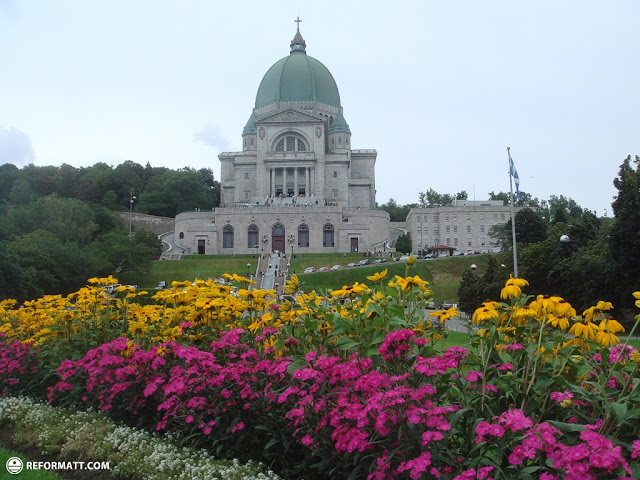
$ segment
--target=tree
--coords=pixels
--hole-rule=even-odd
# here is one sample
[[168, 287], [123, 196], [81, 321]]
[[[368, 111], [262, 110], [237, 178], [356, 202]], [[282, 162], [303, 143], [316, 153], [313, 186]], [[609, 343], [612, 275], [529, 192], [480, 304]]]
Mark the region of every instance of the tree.
[[[516, 213], [515, 219], [516, 225], [516, 240], [518, 244], [532, 244], [540, 242], [547, 238], [547, 230], [545, 222], [531, 208], [524, 208]], [[493, 225], [489, 231], [489, 235], [493, 238], [495, 243], [503, 248], [508, 248], [512, 243], [512, 223], [510, 218], [506, 223]]]
[[625, 309], [632, 309], [634, 300], [631, 293], [640, 289], [640, 157], [636, 155], [634, 161], [629, 155], [621, 165], [618, 174], [613, 183], [618, 191], [612, 206], [615, 217], [611, 230], [609, 246], [614, 268], [614, 276], [617, 286], [616, 291], [617, 295], [616, 304]]
[[411, 208], [417, 207], [417, 204], [410, 204], [402, 206], [398, 204], [392, 197], [387, 203], [378, 207], [390, 214], [390, 220], [393, 222], [404, 222]]
[[475, 272], [470, 270], [465, 270], [461, 279], [457, 294], [458, 298], [458, 309], [462, 312], [469, 314], [472, 314], [478, 306], [482, 303], [483, 299], [481, 296], [480, 284], [479, 279]]
[[412, 246], [411, 239], [409, 234], [404, 234], [399, 237], [396, 241], [395, 247], [397, 251], [407, 254], [412, 251]]
[[431, 206], [436, 206], [451, 205], [456, 197], [457, 199], [457, 195], [466, 195], [466, 191], [459, 192], [456, 196], [449, 194], [441, 194], [430, 188], [427, 192], [419, 192], [419, 200], [420, 206], [424, 207]]

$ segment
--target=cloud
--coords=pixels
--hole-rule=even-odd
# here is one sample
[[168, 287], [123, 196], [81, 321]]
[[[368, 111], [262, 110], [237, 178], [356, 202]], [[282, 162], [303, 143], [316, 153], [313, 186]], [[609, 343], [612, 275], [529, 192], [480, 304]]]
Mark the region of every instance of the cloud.
[[221, 151], [228, 151], [230, 143], [220, 132], [219, 126], [215, 126], [210, 123], [206, 123], [202, 129], [202, 130], [194, 134], [194, 138], [195, 140], [215, 148]]
[[30, 136], [27, 134], [13, 127], [7, 129], [0, 127], [0, 165], [10, 163], [20, 167], [28, 164], [33, 163], [35, 156]]

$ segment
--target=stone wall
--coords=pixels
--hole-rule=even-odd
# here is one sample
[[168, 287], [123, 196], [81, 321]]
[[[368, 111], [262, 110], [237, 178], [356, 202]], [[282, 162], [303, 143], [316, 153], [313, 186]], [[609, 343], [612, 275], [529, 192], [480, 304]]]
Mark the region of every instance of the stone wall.
[[140, 229], [150, 231], [158, 235], [175, 231], [175, 220], [172, 218], [141, 214], [133, 212], [130, 216], [129, 212], [119, 212], [124, 224], [128, 227], [131, 219], [132, 230], [133, 234], [135, 231]]

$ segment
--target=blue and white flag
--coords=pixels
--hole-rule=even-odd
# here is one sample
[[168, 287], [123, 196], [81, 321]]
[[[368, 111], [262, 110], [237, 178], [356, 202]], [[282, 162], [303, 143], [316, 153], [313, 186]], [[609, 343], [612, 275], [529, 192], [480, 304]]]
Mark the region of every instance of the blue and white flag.
[[509, 162], [509, 172], [512, 177], [513, 177], [515, 185], [516, 191], [516, 196], [518, 200], [521, 200], [521, 197], [519, 189], [519, 183], [520, 183], [518, 174], [513, 161], [511, 157], [510, 152], [508, 152]]

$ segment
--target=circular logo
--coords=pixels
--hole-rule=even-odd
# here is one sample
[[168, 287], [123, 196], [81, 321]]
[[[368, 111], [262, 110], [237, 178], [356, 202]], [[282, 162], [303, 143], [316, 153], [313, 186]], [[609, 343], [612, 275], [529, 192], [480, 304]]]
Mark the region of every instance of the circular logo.
[[20, 473], [23, 469], [23, 462], [20, 458], [16, 457], [11, 457], [7, 460], [6, 465], [6, 467], [7, 471], [11, 474], [16, 474]]

